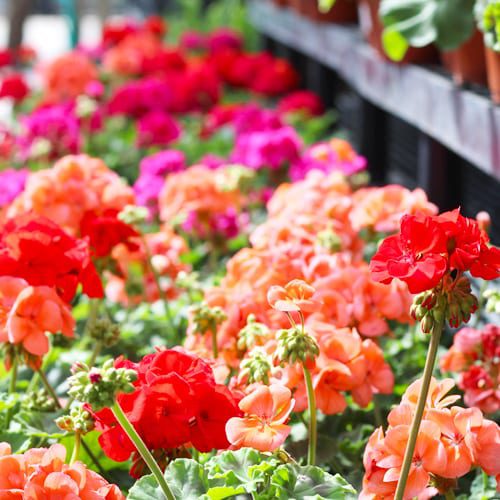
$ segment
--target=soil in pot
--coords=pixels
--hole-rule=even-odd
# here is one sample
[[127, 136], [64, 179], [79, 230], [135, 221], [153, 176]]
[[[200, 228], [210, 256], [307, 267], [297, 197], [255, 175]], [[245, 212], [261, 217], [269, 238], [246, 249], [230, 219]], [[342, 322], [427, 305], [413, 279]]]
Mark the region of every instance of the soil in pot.
[[476, 30], [471, 38], [458, 48], [452, 51], [442, 52], [441, 56], [445, 67], [450, 71], [456, 84], [461, 85], [465, 83], [474, 83], [486, 85], [486, 67], [483, 34]]
[[500, 52], [496, 52], [490, 48], [486, 46], [486, 60], [487, 74], [488, 84], [490, 92], [492, 99], [496, 104], [500, 104]]

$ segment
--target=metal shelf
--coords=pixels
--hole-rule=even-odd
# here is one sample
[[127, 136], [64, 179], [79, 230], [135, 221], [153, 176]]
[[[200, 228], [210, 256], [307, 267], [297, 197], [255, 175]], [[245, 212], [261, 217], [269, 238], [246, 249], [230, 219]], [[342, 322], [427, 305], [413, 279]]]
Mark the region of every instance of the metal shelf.
[[300, 15], [289, 9], [277, 7], [268, 0], [249, 0], [250, 19], [256, 29], [264, 35], [309, 57], [332, 69], [365, 99], [389, 113], [411, 124], [458, 155], [464, 158], [486, 173], [500, 180], [500, 106], [495, 106], [487, 96], [455, 86], [451, 79], [427, 67], [413, 65], [399, 66], [384, 60], [363, 40], [357, 27], [315, 22]]

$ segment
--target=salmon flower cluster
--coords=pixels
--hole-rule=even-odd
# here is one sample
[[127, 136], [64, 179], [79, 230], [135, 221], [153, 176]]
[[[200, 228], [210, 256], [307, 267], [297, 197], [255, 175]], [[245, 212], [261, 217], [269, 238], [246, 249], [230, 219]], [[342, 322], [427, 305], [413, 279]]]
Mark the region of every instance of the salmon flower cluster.
[[458, 387], [464, 391], [464, 400], [466, 405], [470, 407], [477, 407], [484, 413], [496, 413], [500, 408], [500, 327], [489, 323], [480, 330], [473, 328], [463, 328], [454, 335], [453, 344], [440, 361], [440, 367], [443, 372], [450, 372], [458, 375]]
[[115, 173], [108, 168], [102, 160], [84, 155], [64, 156], [55, 163], [53, 167], [29, 174], [24, 190], [12, 203], [8, 209], [6, 214], [8, 218], [30, 212], [40, 215], [52, 220], [71, 234], [78, 237], [81, 233], [81, 223], [88, 212], [103, 213], [109, 210], [121, 211], [126, 205], [134, 202], [133, 190]]
[[22, 454], [12, 454], [10, 445], [6, 443], [0, 443], [0, 496], [6, 499], [19, 500], [27, 498], [34, 499], [50, 499], [61, 498], [105, 500], [126, 500], [118, 486], [109, 483], [97, 473], [90, 470], [80, 461], [69, 465], [65, 463], [66, 455], [66, 448], [60, 444], [53, 445], [49, 448], [32, 448]]
[[[496, 423], [485, 418], [478, 408], [465, 409], [458, 406], [452, 406], [460, 397], [448, 394], [455, 384], [450, 378], [439, 381], [432, 379], [420, 431], [418, 435], [407, 484], [404, 493], [404, 499], [429, 498], [439, 493], [444, 494], [453, 489], [455, 480], [465, 475], [474, 467], [481, 467], [488, 475], [497, 476], [500, 472], [500, 463], [497, 458], [500, 452], [500, 428]], [[379, 427], [371, 436], [364, 454], [365, 475], [363, 481], [363, 489], [359, 498], [365, 500], [379, 500], [393, 498], [400, 472], [408, 437], [411, 420], [414, 413], [421, 382], [421, 379], [409, 386], [402, 399], [401, 404], [393, 409], [388, 416], [389, 427], [386, 431]]]
[[230, 167], [214, 170], [202, 165], [190, 167], [184, 171], [172, 173], [167, 178], [159, 196], [160, 220], [172, 226], [180, 225], [185, 231], [205, 238], [218, 233], [229, 238], [235, 236], [228, 224], [233, 223], [237, 228], [241, 219], [238, 216], [244, 207], [245, 197], [237, 185], [232, 180]]

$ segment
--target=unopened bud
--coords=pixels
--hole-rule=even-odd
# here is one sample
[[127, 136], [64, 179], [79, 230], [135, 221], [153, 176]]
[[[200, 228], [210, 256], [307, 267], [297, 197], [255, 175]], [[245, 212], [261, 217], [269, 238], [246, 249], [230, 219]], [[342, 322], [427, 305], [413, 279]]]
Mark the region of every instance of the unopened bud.
[[132, 205], [126, 205], [118, 215], [118, 219], [130, 225], [137, 225], [142, 223], [148, 219], [149, 213], [148, 208]]
[[284, 362], [293, 364], [298, 361], [304, 363], [308, 360], [315, 359], [319, 353], [319, 347], [315, 339], [308, 333], [304, 330], [294, 327], [296, 328], [284, 329], [277, 331], [277, 348], [275, 354], [276, 359], [280, 362]]

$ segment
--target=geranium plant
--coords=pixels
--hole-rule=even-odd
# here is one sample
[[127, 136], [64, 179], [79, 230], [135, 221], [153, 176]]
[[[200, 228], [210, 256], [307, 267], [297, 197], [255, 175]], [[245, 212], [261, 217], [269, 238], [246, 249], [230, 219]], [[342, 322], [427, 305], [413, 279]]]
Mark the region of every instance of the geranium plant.
[[379, 13], [385, 27], [382, 38], [384, 48], [389, 57], [396, 61], [402, 60], [409, 47], [422, 47], [434, 43], [442, 50], [450, 50], [455, 49], [472, 36], [474, 25], [474, 0], [382, 0]]

